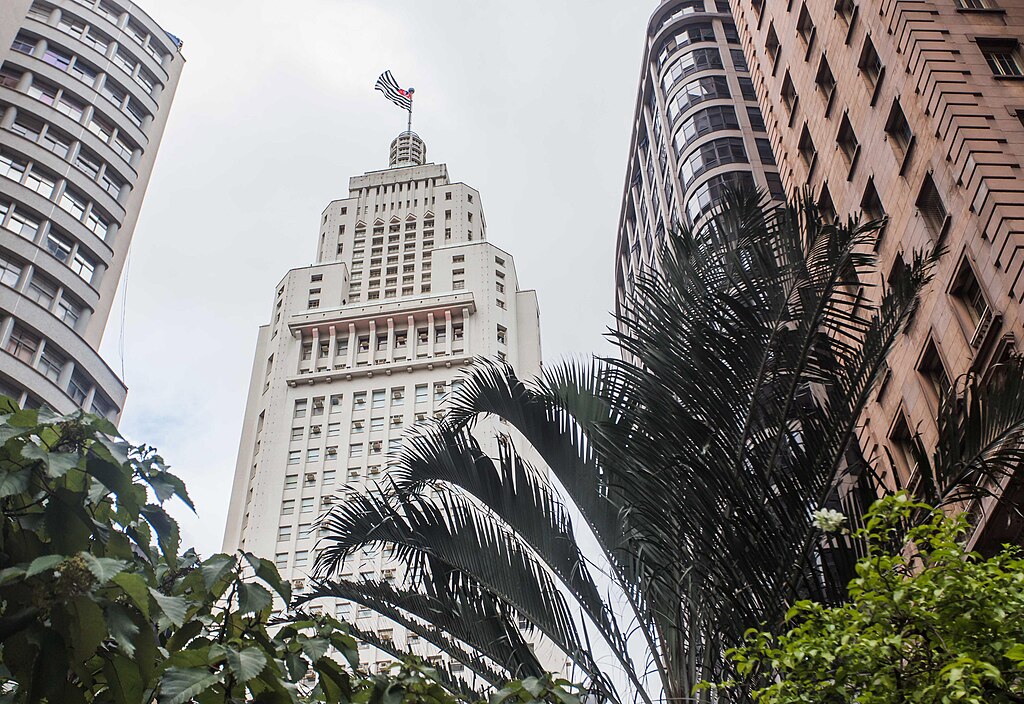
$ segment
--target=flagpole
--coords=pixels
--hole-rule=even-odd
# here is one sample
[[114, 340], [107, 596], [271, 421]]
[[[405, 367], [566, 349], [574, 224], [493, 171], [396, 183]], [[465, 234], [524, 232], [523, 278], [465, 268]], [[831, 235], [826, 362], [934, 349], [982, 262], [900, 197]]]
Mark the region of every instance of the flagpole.
[[410, 107], [408, 111], [408, 121], [407, 130], [410, 134], [412, 131], [412, 108], [410, 104]]

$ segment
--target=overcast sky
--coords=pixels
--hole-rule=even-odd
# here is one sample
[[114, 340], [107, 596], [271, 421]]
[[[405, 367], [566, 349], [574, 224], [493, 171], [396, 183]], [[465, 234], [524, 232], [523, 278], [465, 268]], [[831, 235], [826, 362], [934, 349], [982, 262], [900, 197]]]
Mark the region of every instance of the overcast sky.
[[[258, 325], [268, 323], [275, 286], [289, 269], [314, 262], [320, 213], [331, 200], [346, 197], [349, 176], [386, 167], [390, 142], [405, 126], [405, 115], [372, 89], [378, 74], [390, 68], [400, 83], [417, 88], [414, 129], [427, 141], [429, 161], [448, 164], [451, 178], [480, 189], [490, 241], [514, 255], [522, 287], [538, 290], [545, 361], [609, 349], [601, 337], [609, 324], [613, 297], [613, 251], [644, 32], [655, 0], [138, 0], [163, 27], [182, 39], [187, 61], [134, 240], [127, 277], [123, 338], [123, 369], [130, 392], [120, 428], [129, 439], [154, 445], [187, 483], [200, 511], [196, 519], [177, 506], [173, 512], [183, 524], [184, 542], [207, 554], [219, 551]], [[115, 371], [122, 369], [122, 307], [120, 293], [101, 350]]]

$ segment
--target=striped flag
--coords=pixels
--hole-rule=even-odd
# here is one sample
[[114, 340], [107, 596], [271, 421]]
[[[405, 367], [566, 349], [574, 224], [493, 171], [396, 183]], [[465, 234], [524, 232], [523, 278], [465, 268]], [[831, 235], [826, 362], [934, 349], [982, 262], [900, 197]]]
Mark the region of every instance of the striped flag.
[[412, 87], [406, 90], [401, 88], [393, 76], [390, 71], [385, 71], [378, 79], [375, 86], [375, 90], [380, 90], [390, 101], [399, 107], [410, 112], [412, 111], [412, 101], [415, 90]]

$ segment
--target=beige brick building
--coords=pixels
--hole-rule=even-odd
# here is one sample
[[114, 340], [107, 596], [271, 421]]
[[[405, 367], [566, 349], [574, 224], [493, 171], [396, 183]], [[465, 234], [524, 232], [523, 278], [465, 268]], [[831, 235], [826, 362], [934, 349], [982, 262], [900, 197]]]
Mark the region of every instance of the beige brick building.
[[[912, 252], [945, 240], [947, 250], [912, 325], [891, 356], [890, 370], [866, 416], [860, 441], [869, 456], [890, 447], [903, 480], [913, 482], [914, 469], [908, 451], [916, 433], [927, 448], [935, 441], [939, 391], [967, 371], [984, 372], [1012, 351], [1021, 351], [1024, 273], [1024, 63], [1019, 42], [1024, 35], [1024, 3], [1019, 0], [942, 0], [935, 2], [839, 0], [734, 0], [733, 11], [786, 190], [807, 188], [840, 219], [862, 211], [870, 218], [888, 218], [877, 250], [885, 278], [899, 277]], [[1021, 527], [1009, 514], [987, 505], [975, 508], [984, 527], [974, 536], [980, 547], [1020, 539]]]

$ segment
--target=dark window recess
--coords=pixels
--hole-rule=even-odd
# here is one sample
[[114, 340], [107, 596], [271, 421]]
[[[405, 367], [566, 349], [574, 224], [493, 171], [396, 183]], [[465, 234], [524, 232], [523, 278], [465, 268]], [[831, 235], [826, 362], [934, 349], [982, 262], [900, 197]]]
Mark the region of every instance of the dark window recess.
[[839, 149], [851, 165], [855, 159], [859, 148], [859, 144], [855, 133], [847, 115], [844, 114], [837, 135], [837, 144]]
[[933, 340], [929, 340], [917, 368], [918, 372], [923, 376], [928, 383], [936, 399], [943, 399], [949, 394], [952, 385], [948, 374]]
[[873, 87], [877, 87], [882, 77], [883, 67], [881, 60], [871, 41], [870, 37], [866, 35], [858, 63], [858, 67], [863, 73], [865, 77]]
[[781, 98], [790, 116], [794, 114], [798, 106], [799, 98], [796, 92], [794, 84], [788, 71], [785, 74], [781, 90]]
[[827, 185], [824, 185], [818, 199], [818, 210], [823, 219], [829, 224], [835, 224], [837, 217], [835, 206]]
[[813, 164], [816, 156], [816, 150], [812, 138], [808, 129], [807, 125], [804, 125], [801, 134], [798, 145], [799, 154], [809, 169]]
[[764, 132], [766, 129], [762, 114], [759, 108], [755, 107], [748, 107], [747, 112], [751, 127], [755, 131], [759, 131]]
[[755, 140], [757, 147], [760, 160], [763, 165], [775, 165], [776, 163], [771, 147], [770, 140], [759, 138]]
[[904, 158], [909, 151], [914, 141], [914, 136], [909, 123], [904, 114], [898, 100], [894, 100], [892, 107], [885, 126], [885, 131], [888, 136], [890, 144], [900, 158]]
[[927, 228], [934, 237], [938, 236], [944, 228], [948, 215], [946, 208], [930, 174], [925, 176], [917, 199], [916, 205]]

